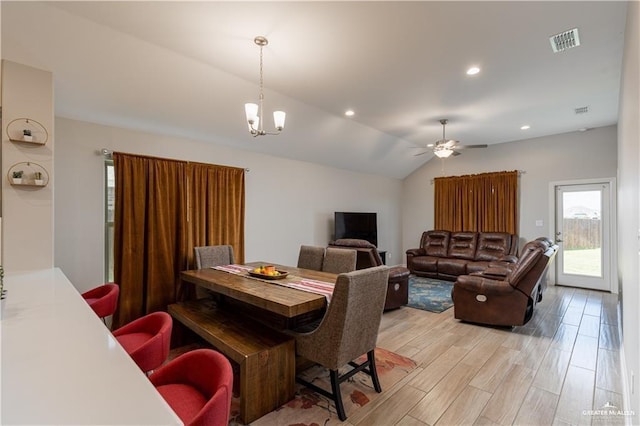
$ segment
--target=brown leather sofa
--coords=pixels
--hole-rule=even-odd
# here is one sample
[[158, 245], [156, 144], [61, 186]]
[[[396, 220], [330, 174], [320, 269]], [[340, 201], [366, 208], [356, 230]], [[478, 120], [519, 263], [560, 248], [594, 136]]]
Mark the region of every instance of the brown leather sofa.
[[452, 292], [452, 297], [454, 304], [454, 318], [469, 322], [499, 326], [517, 326], [526, 324], [531, 318], [536, 304], [542, 299], [546, 278], [546, 273], [557, 252], [558, 246], [547, 240], [538, 239], [527, 243], [523, 249], [522, 254], [516, 263], [512, 264], [501, 262], [492, 263], [486, 270], [468, 275], [460, 275], [455, 282]]
[[[389, 268], [389, 273], [387, 293], [384, 310], [395, 309], [407, 304], [408, 302], [408, 284], [410, 272], [408, 269], [402, 266], [394, 266]], [[357, 239], [339, 239], [331, 242], [328, 247], [356, 250], [357, 254], [356, 265], [356, 270], [383, 265], [382, 260], [377, 250], [376, 246], [365, 240]]]
[[453, 281], [459, 276], [482, 271], [488, 267], [490, 263], [496, 261], [515, 262], [518, 249], [518, 236], [514, 234], [495, 232], [453, 232], [441, 230], [431, 230], [423, 232], [419, 248], [410, 249], [406, 251], [407, 261], [407, 268], [413, 273], [417, 275]]

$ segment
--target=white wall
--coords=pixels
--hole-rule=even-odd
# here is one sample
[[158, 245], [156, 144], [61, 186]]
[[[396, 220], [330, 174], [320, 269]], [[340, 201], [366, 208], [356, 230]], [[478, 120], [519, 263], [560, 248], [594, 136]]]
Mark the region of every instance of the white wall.
[[640, 55], [640, 3], [629, 1], [628, 6], [622, 79], [620, 97], [619, 132], [618, 136], [619, 150], [618, 156], [619, 164], [618, 186], [619, 260], [619, 271], [622, 305], [623, 345], [626, 364], [625, 378], [628, 384], [627, 390], [633, 389], [634, 393], [630, 395], [630, 405], [626, 408], [636, 412], [631, 424], [640, 424], [640, 382], [638, 377], [640, 373], [640, 316], [637, 309], [640, 304], [640, 293], [638, 288], [640, 280], [640, 173], [639, 169], [640, 159], [640, 130], [639, 126], [640, 116], [639, 98], [640, 94]]
[[[262, 260], [291, 265], [297, 263], [298, 249], [301, 244], [326, 245], [333, 235], [333, 211], [372, 211], [378, 213], [378, 227], [379, 247], [392, 253], [388, 265], [403, 261], [397, 257], [400, 247], [401, 180], [363, 174], [229, 148], [215, 144], [152, 134], [61, 118], [56, 118], [56, 159], [55, 264], [60, 267], [79, 290], [89, 289], [103, 281], [104, 239], [104, 227], [103, 158], [95, 153], [102, 148], [131, 153], [249, 168], [246, 181], [245, 261]], [[256, 138], [255, 143], [270, 144], [270, 137]]]
[[[52, 73], [4, 60], [2, 64], [2, 158], [2, 222], [3, 226], [2, 239], [2, 263], [5, 271], [21, 271], [53, 267], [53, 156], [54, 142], [53, 99]], [[33, 145], [10, 142], [6, 129], [13, 120], [20, 118], [30, 118], [42, 124], [48, 132], [48, 140], [46, 145]], [[10, 185], [7, 174], [14, 164], [34, 162], [45, 168], [50, 177], [48, 186], [40, 188]], [[22, 165], [16, 168], [22, 170], [27, 174], [40, 169]]]
[[[610, 177], [616, 177], [616, 126], [609, 126], [584, 132], [576, 132], [501, 144], [491, 145], [485, 149], [466, 149], [461, 155], [444, 160], [445, 176], [451, 176], [500, 171], [520, 170], [525, 172], [519, 179], [520, 195], [519, 233], [521, 245], [528, 240], [543, 236], [549, 236], [549, 182], [578, 179]], [[434, 188], [431, 181], [436, 177], [442, 176], [442, 160], [434, 158], [406, 178], [403, 183], [402, 242], [403, 250], [418, 246], [422, 232], [433, 228], [434, 220], [434, 208], [433, 204]], [[543, 220], [543, 227], [537, 227], [535, 220]]]

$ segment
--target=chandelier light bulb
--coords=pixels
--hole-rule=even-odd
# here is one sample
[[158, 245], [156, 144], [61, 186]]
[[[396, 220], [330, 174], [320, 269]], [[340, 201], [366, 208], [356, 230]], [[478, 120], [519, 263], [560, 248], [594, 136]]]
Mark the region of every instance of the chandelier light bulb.
[[279, 131], [281, 131], [284, 127], [285, 123], [286, 113], [283, 111], [274, 111], [273, 116], [274, 116], [274, 120], [275, 128]]
[[251, 124], [257, 120], [258, 116], [258, 105], [254, 103], [246, 103], [245, 106], [246, 120]]

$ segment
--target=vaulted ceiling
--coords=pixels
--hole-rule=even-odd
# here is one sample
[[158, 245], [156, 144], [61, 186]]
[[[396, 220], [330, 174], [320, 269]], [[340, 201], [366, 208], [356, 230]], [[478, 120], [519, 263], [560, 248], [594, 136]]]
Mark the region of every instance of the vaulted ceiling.
[[[616, 124], [626, 3], [581, 1], [557, 2], [324, 2], [318, 1], [296, 2], [2, 2], [2, 58], [54, 72], [56, 115], [98, 123], [184, 137], [361, 172], [403, 178], [433, 157], [413, 155], [443, 135], [439, 119], [448, 117], [447, 136], [468, 144], [494, 144]], [[270, 39], [264, 51], [265, 127], [273, 125], [268, 115], [277, 108], [288, 112], [285, 130], [278, 136], [250, 137], [244, 117], [243, 103], [258, 100], [259, 50], [252, 40], [259, 34]], [[581, 46], [558, 53], [552, 52], [549, 36], [578, 27]], [[465, 71], [474, 64], [481, 72], [469, 77]], [[355, 111], [353, 118], [343, 116], [347, 108]], [[583, 106], [589, 112], [575, 114]]]

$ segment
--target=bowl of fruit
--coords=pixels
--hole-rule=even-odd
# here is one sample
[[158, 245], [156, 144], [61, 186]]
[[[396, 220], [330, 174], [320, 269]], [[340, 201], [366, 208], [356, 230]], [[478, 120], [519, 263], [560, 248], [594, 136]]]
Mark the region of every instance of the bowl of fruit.
[[281, 279], [285, 278], [289, 273], [285, 271], [278, 270], [272, 265], [265, 265], [263, 266], [257, 267], [253, 269], [248, 271], [249, 275], [259, 278], [270, 280], [274, 280]]

